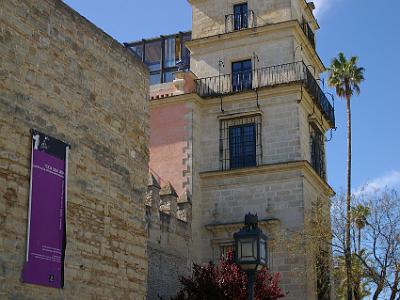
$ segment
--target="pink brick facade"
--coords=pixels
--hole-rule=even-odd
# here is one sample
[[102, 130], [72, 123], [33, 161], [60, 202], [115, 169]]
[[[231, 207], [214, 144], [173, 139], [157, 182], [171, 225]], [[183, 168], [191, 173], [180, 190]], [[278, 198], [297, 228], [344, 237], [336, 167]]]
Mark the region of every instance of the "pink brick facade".
[[[184, 192], [186, 179], [187, 166], [186, 162], [187, 156], [186, 152], [188, 135], [187, 131], [188, 121], [185, 119], [189, 111], [184, 103], [175, 104], [155, 107], [150, 109], [150, 169], [155, 175], [159, 177], [160, 184], [164, 185], [170, 181], [179, 196]], [[168, 159], [166, 159], [166, 153], [168, 153]]]

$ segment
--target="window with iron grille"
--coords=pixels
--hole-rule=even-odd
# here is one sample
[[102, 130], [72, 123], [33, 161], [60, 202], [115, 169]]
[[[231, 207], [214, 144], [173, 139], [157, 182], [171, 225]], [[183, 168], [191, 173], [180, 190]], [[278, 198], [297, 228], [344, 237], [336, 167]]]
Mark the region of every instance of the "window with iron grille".
[[260, 114], [235, 118], [231, 119], [221, 120], [220, 127], [220, 157], [221, 169], [225, 170], [249, 167], [258, 166], [261, 162], [262, 153], [261, 140], [261, 116]]
[[316, 172], [320, 175], [321, 178], [326, 179], [326, 175], [325, 154], [325, 145], [324, 147], [325, 136], [315, 124], [311, 124], [311, 135], [310, 139], [311, 153], [311, 162], [312, 166]]

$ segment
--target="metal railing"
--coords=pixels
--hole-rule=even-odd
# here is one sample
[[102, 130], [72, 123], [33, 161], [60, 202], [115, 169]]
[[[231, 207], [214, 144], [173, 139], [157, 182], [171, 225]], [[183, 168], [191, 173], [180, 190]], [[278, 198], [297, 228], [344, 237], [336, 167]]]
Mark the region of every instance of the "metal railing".
[[322, 111], [325, 117], [329, 122], [332, 128], [335, 128], [335, 115], [333, 106], [332, 106], [327, 97], [311, 73], [309, 69], [305, 66], [304, 65], [305, 69], [306, 77], [304, 81], [306, 89], [307, 89], [315, 102], [319, 107]]
[[255, 22], [256, 23], [254, 11], [250, 10], [247, 11], [243, 13], [230, 14], [226, 15], [225, 16], [225, 33], [242, 30], [244, 29], [257, 27], [256, 26]]
[[267, 87], [272, 87], [285, 84], [296, 83], [301, 83], [307, 90], [330, 124], [333, 129], [335, 126], [335, 116], [333, 107], [308, 68], [303, 62], [296, 62], [262, 68], [251, 71], [239, 72], [232, 75], [228, 74], [217, 76], [202, 78], [196, 80], [196, 93], [203, 98], [212, 97], [218, 97], [248, 90], [252, 90]]

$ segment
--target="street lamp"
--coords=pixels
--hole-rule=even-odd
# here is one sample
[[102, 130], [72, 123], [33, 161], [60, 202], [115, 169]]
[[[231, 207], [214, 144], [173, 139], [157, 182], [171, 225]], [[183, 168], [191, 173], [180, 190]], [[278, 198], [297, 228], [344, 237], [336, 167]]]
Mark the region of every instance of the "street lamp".
[[267, 250], [266, 246], [267, 237], [258, 226], [258, 218], [257, 214], [254, 215], [250, 213], [245, 216], [245, 226], [234, 234], [235, 246], [236, 249], [235, 254], [235, 263], [248, 275], [248, 299], [253, 300], [254, 284], [254, 279], [257, 272], [266, 264]]

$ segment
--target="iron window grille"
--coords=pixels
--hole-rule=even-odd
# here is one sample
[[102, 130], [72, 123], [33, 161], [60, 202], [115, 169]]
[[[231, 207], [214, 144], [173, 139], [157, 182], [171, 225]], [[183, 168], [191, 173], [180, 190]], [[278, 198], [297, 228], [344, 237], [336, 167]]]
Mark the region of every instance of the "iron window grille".
[[311, 124], [310, 147], [311, 145], [311, 165], [321, 178], [326, 179], [326, 174], [325, 153], [325, 144], [324, 146], [325, 136], [315, 124]]
[[261, 123], [261, 116], [260, 114], [235, 118], [231, 119], [221, 120], [220, 125], [220, 166], [221, 170], [226, 170], [257, 166], [261, 164], [262, 156], [262, 151], [261, 134], [262, 130]]

